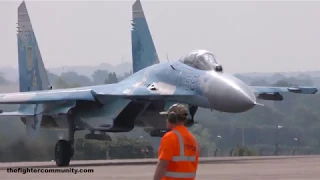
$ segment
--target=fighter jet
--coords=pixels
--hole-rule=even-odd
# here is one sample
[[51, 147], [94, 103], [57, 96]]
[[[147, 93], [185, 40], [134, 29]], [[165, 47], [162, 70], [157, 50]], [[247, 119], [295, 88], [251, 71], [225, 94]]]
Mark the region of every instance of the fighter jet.
[[27, 9], [24, 1], [18, 8], [18, 57], [20, 92], [0, 94], [0, 104], [19, 104], [19, 108], [13, 112], [2, 112], [0, 116], [18, 116], [26, 126], [27, 134], [31, 137], [35, 137], [40, 128], [53, 129], [68, 129], [68, 137], [57, 141], [55, 148], [55, 161], [58, 166], [68, 166], [74, 153], [74, 132], [81, 130], [85, 130], [89, 132], [85, 137], [89, 139], [107, 140], [109, 138], [106, 132], [130, 132], [135, 126], [154, 127], [150, 134], [154, 136], [161, 136], [165, 125], [165, 120], [159, 113], [174, 103], [182, 103], [188, 105], [190, 114], [188, 121], [189, 126], [194, 123], [194, 116], [198, 107], [207, 108], [223, 112], [237, 113], [247, 111], [258, 105], [257, 98], [263, 99], [282, 100], [280, 93], [291, 93], [314, 94], [318, 91], [316, 87], [261, 87], [249, 86], [234, 76], [224, 72], [223, 67], [214, 54], [205, 50], [195, 50], [176, 60], [160, 63], [158, 57], [140, 1], [136, 1], [133, 6], [132, 52], [133, 60], [133, 74], [125, 79], [117, 83], [66, 89], [55, 89], [50, 85]]

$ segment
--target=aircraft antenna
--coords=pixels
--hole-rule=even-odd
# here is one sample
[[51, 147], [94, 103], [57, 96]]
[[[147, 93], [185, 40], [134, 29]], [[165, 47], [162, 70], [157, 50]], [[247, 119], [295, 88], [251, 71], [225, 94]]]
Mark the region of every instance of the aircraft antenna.
[[168, 53], [166, 53], [167, 61], [169, 62], [170, 61], [168, 55]]

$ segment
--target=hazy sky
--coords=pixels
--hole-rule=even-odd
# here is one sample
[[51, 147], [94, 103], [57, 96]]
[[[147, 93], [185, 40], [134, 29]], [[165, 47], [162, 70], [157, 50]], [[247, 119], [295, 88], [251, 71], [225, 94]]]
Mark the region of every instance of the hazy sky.
[[[161, 62], [166, 61], [166, 52], [170, 59], [175, 59], [195, 49], [206, 49], [213, 52], [218, 58], [226, 71], [233, 73], [237, 72], [260, 71], [266, 72], [277, 71], [320, 70], [320, 2], [258, 2], [250, 1], [244, 2], [236, 1], [141, 1]], [[131, 10], [134, 0], [117, 2], [117, 1], [27, 1], [26, 3], [46, 67], [54, 67], [66, 65], [95, 65], [105, 62], [116, 65], [122, 61], [131, 61]], [[1, 66], [17, 67], [17, 53], [16, 32], [17, 8], [22, 1], [0, 1], [0, 54]]]

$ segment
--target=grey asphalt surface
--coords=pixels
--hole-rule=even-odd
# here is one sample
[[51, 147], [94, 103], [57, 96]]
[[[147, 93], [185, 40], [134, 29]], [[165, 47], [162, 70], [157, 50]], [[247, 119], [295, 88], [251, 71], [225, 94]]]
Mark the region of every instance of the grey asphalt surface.
[[[266, 179], [271, 180], [303, 180], [307, 179], [320, 180], [320, 156], [289, 156], [287, 157], [225, 157], [207, 158], [201, 159], [197, 175], [197, 180], [215, 180], [219, 179], [224, 180], [262, 180]], [[54, 162], [39, 162], [5, 163], [0, 163], [0, 179], [58, 179], [62, 180], [67, 179], [85, 179], [124, 180], [148, 180], [152, 179], [156, 161], [155, 159], [141, 159], [137, 160], [114, 160], [108, 161], [104, 160], [96, 161], [72, 161], [70, 167], [64, 169], [93, 169], [94, 173], [28, 173], [24, 174], [20, 172], [16, 173], [8, 173], [6, 168], [32, 168], [37, 169], [41, 167], [46, 168], [43, 170], [52, 169], [61, 169], [55, 167]]]

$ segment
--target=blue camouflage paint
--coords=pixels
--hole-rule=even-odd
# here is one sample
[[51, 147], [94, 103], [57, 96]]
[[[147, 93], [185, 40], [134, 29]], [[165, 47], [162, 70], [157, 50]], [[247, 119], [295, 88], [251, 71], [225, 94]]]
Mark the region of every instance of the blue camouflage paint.
[[[18, 51], [19, 78], [19, 88], [20, 92], [29, 92], [43, 90], [47, 90], [50, 84], [48, 78], [42, 59], [41, 55], [36, 38], [34, 33], [29, 15], [26, 6], [25, 2], [22, 2], [18, 8], [18, 31], [17, 35]], [[35, 136], [40, 125], [42, 116], [30, 116], [25, 118], [27, 126], [27, 132]], [[25, 104], [21, 104], [18, 109], [18, 113], [26, 112], [26, 110], [29, 115], [28, 110], [33, 110], [33, 114], [37, 114], [42, 111], [44, 105], [38, 104], [31, 104], [29, 105]]]
[[[35, 54], [34, 46], [33, 42], [28, 42], [27, 44], [23, 44], [22, 42], [23, 41], [18, 38], [18, 46], [19, 50], [18, 54], [19, 62], [19, 76], [20, 92], [34, 91], [38, 90], [42, 90], [42, 82], [40, 77], [38, 63], [37, 65], [38, 60], [37, 56]], [[27, 48], [31, 49], [32, 51], [32, 65], [30, 70], [26, 67], [28, 66], [27, 61]], [[34, 86], [34, 82], [35, 84], [37, 86]]]
[[133, 73], [134, 73], [142, 69], [154, 64], [159, 63], [157, 52], [147, 23], [140, 1], [136, 1], [133, 6], [132, 8], [133, 12], [133, 23], [132, 21], [133, 28], [131, 32], [132, 48], [133, 69]]

